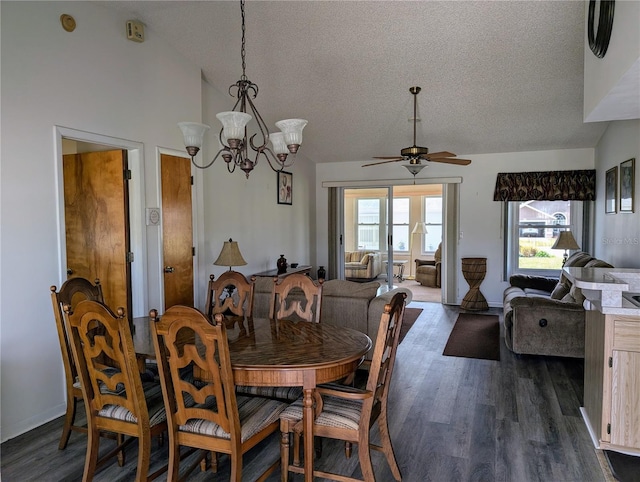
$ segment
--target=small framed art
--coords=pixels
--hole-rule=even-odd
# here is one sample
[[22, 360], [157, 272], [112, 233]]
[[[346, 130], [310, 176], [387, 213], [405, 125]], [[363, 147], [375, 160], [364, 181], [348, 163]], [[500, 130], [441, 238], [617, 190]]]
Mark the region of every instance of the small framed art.
[[292, 173], [287, 172], [283, 171], [277, 171], [277, 187], [278, 185], [277, 200], [278, 204], [292, 205]]
[[619, 205], [619, 209], [621, 213], [634, 213], [634, 198], [635, 162], [635, 158], [620, 163], [620, 182]]
[[616, 166], [606, 171], [605, 186], [605, 214], [615, 214], [617, 211], [617, 183], [618, 167]]

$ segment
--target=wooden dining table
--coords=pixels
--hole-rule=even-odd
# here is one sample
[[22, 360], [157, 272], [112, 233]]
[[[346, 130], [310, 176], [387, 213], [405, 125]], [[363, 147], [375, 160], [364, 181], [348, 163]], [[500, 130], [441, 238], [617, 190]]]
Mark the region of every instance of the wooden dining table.
[[[364, 333], [344, 327], [303, 321], [277, 320], [265, 318], [234, 317], [225, 319], [225, 323], [235, 384], [246, 386], [301, 386], [303, 391], [304, 468], [305, 482], [313, 481], [314, 436], [313, 432], [314, 408], [314, 393], [317, 385], [338, 380], [348, 376], [357, 369], [372, 346], [372, 340]], [[149, 317], [134, 318], [133, 329], [134, 346], [138, 355], [155, 358]]]

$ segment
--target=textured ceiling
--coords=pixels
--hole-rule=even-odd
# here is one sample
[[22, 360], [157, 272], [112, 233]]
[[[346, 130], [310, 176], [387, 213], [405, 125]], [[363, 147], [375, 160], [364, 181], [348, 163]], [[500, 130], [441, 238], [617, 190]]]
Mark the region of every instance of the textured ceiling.
[[[445, 2], [427, 1], [249, 1], [246, 6], [246, 76], [260, 87], [256, 105], [270, 128], [280, 118], [299, 117], [309, 120], [300, 154], [314, 162], [367, 161], [373, 156], [389, 156], [412, 144], [412, 98], [408, 88], [414, 85], [423, 87], [418, 99], [417, 144], [435, 151], [448, 150], [463, 158], [473, 154], [537, 150], [594, 147], [606, 127], [606, 123], [583, 123], [583, 69], [585, 1], [449, 1]], [[241, 76], [241, 21], [239, 1], [120, 1], [101, 4], [123, 10], [146, 25], [146, 42], [160, 37], [199, 66], [206, 80], [222, 93]], [[235, 101], [229, 97], [229, 109]]]

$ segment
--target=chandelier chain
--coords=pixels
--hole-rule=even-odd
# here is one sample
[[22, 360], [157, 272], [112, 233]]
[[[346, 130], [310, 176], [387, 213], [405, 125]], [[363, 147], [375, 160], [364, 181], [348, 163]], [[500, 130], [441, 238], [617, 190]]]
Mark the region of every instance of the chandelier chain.
[[246, 62], [245, 58], [246, 52], [245, 27], [245, 0], [241, 0], [241, 8], [242, 30], [241, 56], [242, 62], [242, 75], [241, 80], [247, 80], [246, 73]]

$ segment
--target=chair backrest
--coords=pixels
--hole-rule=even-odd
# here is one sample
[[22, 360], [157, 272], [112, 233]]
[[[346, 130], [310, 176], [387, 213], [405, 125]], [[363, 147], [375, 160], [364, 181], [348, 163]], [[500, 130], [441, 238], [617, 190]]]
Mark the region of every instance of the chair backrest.
[[213, 316], [218, 313], [225, 313], [228, 311], [238, 316], [243, 316], [246, 314], [251, 314], [253, 310], [253, 304], [255, 277], [250, 281], [241, 273], [234, 271], [226, 271], [217, 279], [211, 273], [208, 286], [206, 306], [206, 313], [210, 320], [213, 320]]
[[305, 274], [299, 273], [294, 273], [281, 279], [274, 277], [274, 284], [271, 296], [270, 304], [269, 317], [275, 319], [293, 319], [297, 318], [311, 322], [320, 322], [322, 298], [322, 287], [324, 280], [320, 279], [317, 283]]
[[[73, 309], [68, 305], [64, 305], [65, 321], [86, 404], [89, 408], [87, 416], [90, 427], [100, 410], [111, 404], [116, 411], [121, 407], [128, 410], [141, 427], [149, 427], [149, 417], [129, 323], [123, 307], [118, 308], [116, 316], [106, 305], [97, 301], [82, 300]], [[113, 368], [105, 370], [100, 359], [105, 357]]]
[[59, 291], [54, 284], [50, 288], [53, 311], [61, 350], [67, 386], [68, 391], [73, 385], [78, 374], [74, 361], [68, 334], [64, 322], [63, 305], [68, 305], [73, 309], [81, 300], [86, 299], [103, 303], [103, 297], [102, 288], [98, 279], [95, 280], [95, 285], [85, 278], [71, 278], [64, 282]]
[[404, 316], [406, 293], [398, 292], [384, 308], [375, 343], [366, 389], [372, 392], [374, 396], [364, 400], [362, 423], [366, 424], [366, 430], [369, 430], [369, 421], [372, 415], [377, 415], [384, 408], [380, 408], [386, 403], [398, 345], [401, 328]]
[[[201, 419], [216, 423], [226, 432], [231, 434], [232, 440], [240, 440], [240, 425], [228, 344], [222, 314], [215, 314], [213, 325], [202, 312], [194, 308], [177, 305], [170, 308], [159, 318], [156, 310], [151, 310], [151, 325], [169, 426], [176, 428], [191, 419]], [[197, 366], [208, 373], [207, 385], [197, 382], [194, 378], [183, 375]]]

